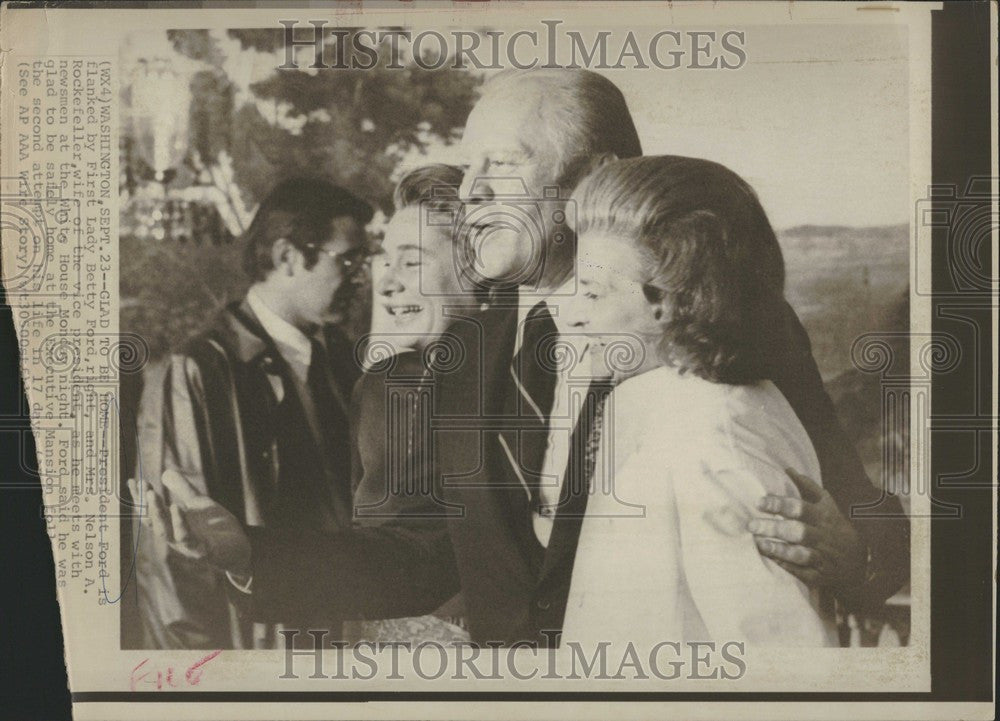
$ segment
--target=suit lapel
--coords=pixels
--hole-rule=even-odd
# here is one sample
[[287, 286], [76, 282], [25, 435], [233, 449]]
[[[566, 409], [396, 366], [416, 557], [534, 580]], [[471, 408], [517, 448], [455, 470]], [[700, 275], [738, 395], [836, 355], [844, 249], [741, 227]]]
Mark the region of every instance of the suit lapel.
[[573, 558], [578, 544], [583, 518], [587, 504], [587, 497], [585, 493], [573, 502], [572, 513], [561, 513], [555, 520], [549, 544], [546, 550], [539, 578], [539, 584], [545, 583], [555, 570]]
[[350, 418], [350, 405], [348, 397], [355, 382], [360, 373], [350, 348], [350, 343], [333, 325], [324, 327], [322, 332], [328, 362], [324, 367], [324, 377], [338, 405], [340, 411], [346, 418]]
[[[521, 419], [512, 399], [517, 392], [511, 374], [511, 364], [516, 333], [518, 313], [515, 305], [490, 307], [486, 312], [469, 314], [451, 327], [466, 350], [461, 373], [443, 373], [438, 376], [436, 394], [439, 400], [435, 417], [453, 419], [457, 417], [467, 419], [467, 429], [443, 432], [438, 450], [436, 478], [448, 484], [448, 478], [462, 478], [469, 488], [454, 490], [447, 495], [474, 509], [479, 518], [501, 519], [502, 526], [493, 526], [493, 531], [508, 535], [525, 559], [536, 560], [538, 546], [531, 529], [530, 502], [515, 469], [518, 459], [518, 432], [509, 427], [520, 425]], [[513, 464], [506, 454], [504, 442], [513, 457]]]

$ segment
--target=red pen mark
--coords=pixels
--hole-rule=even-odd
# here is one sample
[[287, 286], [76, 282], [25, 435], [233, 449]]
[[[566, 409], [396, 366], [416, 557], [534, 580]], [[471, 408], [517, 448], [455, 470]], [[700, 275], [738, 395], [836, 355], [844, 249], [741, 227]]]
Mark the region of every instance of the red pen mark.
[[137, 676], [137, 672], [150, 660], [147, 658], [134, 667], [131, 673], [130, 684], [130, 690], [134, 692], [136, 689], [137, 683], [148, 677], [148, 674], [144, 672], [142, 675]]
[[[175, 677], [173, 666], [169, 666], [164, 670], [150, 668], [146, 667], [149, 658], [143, 660], [132, 669], [130, 680], [130, 690], [134, 692], [142, 686], [155, 688], [157, 691], [166, 688], [177, 688], [182, 686]], [[186, 669], [184, 677], [186, 681], [186, 685], [195, 686], [200, 683], [204, 671], [203, 666], [207, 663], [221, 654], [221, 650], [215, 650], [192, 664]]]
[[186, 672], [185, 677], [190, 685], [196, 685], [200, 683], [201, 679], [202, 671], [201, 667], [209, 661], [221, 654], [221, 650], [216, 650], [190, 666]]

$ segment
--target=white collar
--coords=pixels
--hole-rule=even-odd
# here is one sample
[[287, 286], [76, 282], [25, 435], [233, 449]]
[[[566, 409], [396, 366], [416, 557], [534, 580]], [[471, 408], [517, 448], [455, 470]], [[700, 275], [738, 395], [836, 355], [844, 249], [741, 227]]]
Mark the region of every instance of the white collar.
[[303, 332], [271, 310], [255, 288], [251, 287], [246, 296], [248, 304], [264, 330], [278, 346], [280, 352], [287, 362], [300, 365], [308, 369], [311, 361], [311, 341]]

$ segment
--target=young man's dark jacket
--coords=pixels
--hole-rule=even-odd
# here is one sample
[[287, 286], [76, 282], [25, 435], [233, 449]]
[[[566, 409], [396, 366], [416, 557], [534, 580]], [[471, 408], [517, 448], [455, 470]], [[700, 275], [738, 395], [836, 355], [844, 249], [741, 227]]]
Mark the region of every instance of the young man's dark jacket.
[[[302, 529], [333, 531], [351, 523], [350, 449], [347, 398], [358, 373], [350, 344], [333, 325], [317, 333], [323, 352], [314, 352], [316, 379], [305, 383], [296, 377], [245, 301], [224, 308], [211, 325], [169, 358], [163, 389], [162, 432], [162, 467], [178, 470], [247, 525], [281, 530]], [[192, 648], [231, 648], [278, 647], [275, 628], [240, 616], [230, 604], [227, 579], [173, 557], [167, 567], [147, 562], [142, 553], [151, 545], [140, 543], [138, 575], [142, 613], [148, 644], [159, 647]], [[283, 618], [290, 625], [322, 624], [324, 628], [340, 625], [333, 606]]]

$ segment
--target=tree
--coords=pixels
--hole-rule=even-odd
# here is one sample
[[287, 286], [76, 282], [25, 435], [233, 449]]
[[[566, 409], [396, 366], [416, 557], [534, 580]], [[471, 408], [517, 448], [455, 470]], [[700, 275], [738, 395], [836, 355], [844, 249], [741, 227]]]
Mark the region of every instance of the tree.
[[[237, 212], [227, 214], [243, 218], [278, 181], [293, 175], [327, 176], [390, 214], [394, 175], [402, 157], [433, 142], [451, 143], [458, 138], [475, 98], [480, 77], [455, 69], [386, 68], [384, 62], [369, 70], [277, 70], [283, 58], [283, 28], [227, 31], [229, 40], [208, 30], [170, 30], [167, 37], [178, 54], [199, 62], [189, 80], [187, 158], [170, 175], [169, 190], [175, 194], [212, 185], [222, 201], [211, 201]], [[240, 246], [193, 242], [183, 243], [131, 237], [123, 221], [122, 329], [143, 334], [155, 359], [203, 326], [224, 303], [244, 293], [248, 282], [239, 269]], [[150, 172], [130, 149], [135, 139], [122, 132], [123, 172], [129, 197], [150, 179]], [[360, 283], [342, 323], [351, 338], [367, 331], [370, 288]], [[273, 70], [250, 84], [242, 77], [244, 53], [274, 55]], [[142, 203], [123, 204], [123, 215], [137, 213]], [[131, 88], [123, 87], [123, 101], [127, 106]]]
[[[422, 150], [430, 139], [448, 143], [457, 139], [475, 99], [479, 76], [446, 67], [427, 71], [413, 64], [403, 69], [387, 68], [388, 40], [383, 41], [378, 64], [371, 69], [276, 70], [267, 77], [249, 85], [256, 102], [246, 102], [234, 110], [224, 85], [233, 83], [225, 74], [225, 57], [208, 31], [171, 31], [171, 39], [178, 52], [211, 65], [214, 82], [202, 76], [192, 83], [192, 140], [207, 163], [225, 148], [233, 158], [236, 183], [247, 193], [251, 202], [258, 201], [273, 184], [288, 176], [306, 173], [326, 176], [366, 198], [388, 214], [391, 210], [393, 175], [401, 158], [414, 149]], [[283, 28], [227, 31], [246, 50], [275, 54], [283, 49]], [[327, 50], [333, 58], [337, 39], [331, 36]], [[265, 117], [261, 107], [274, 109], [271, 117]], [[228, 127], [228, 137], [218, 129]], [[351, 33], [342, 42], [352, 43]]]

